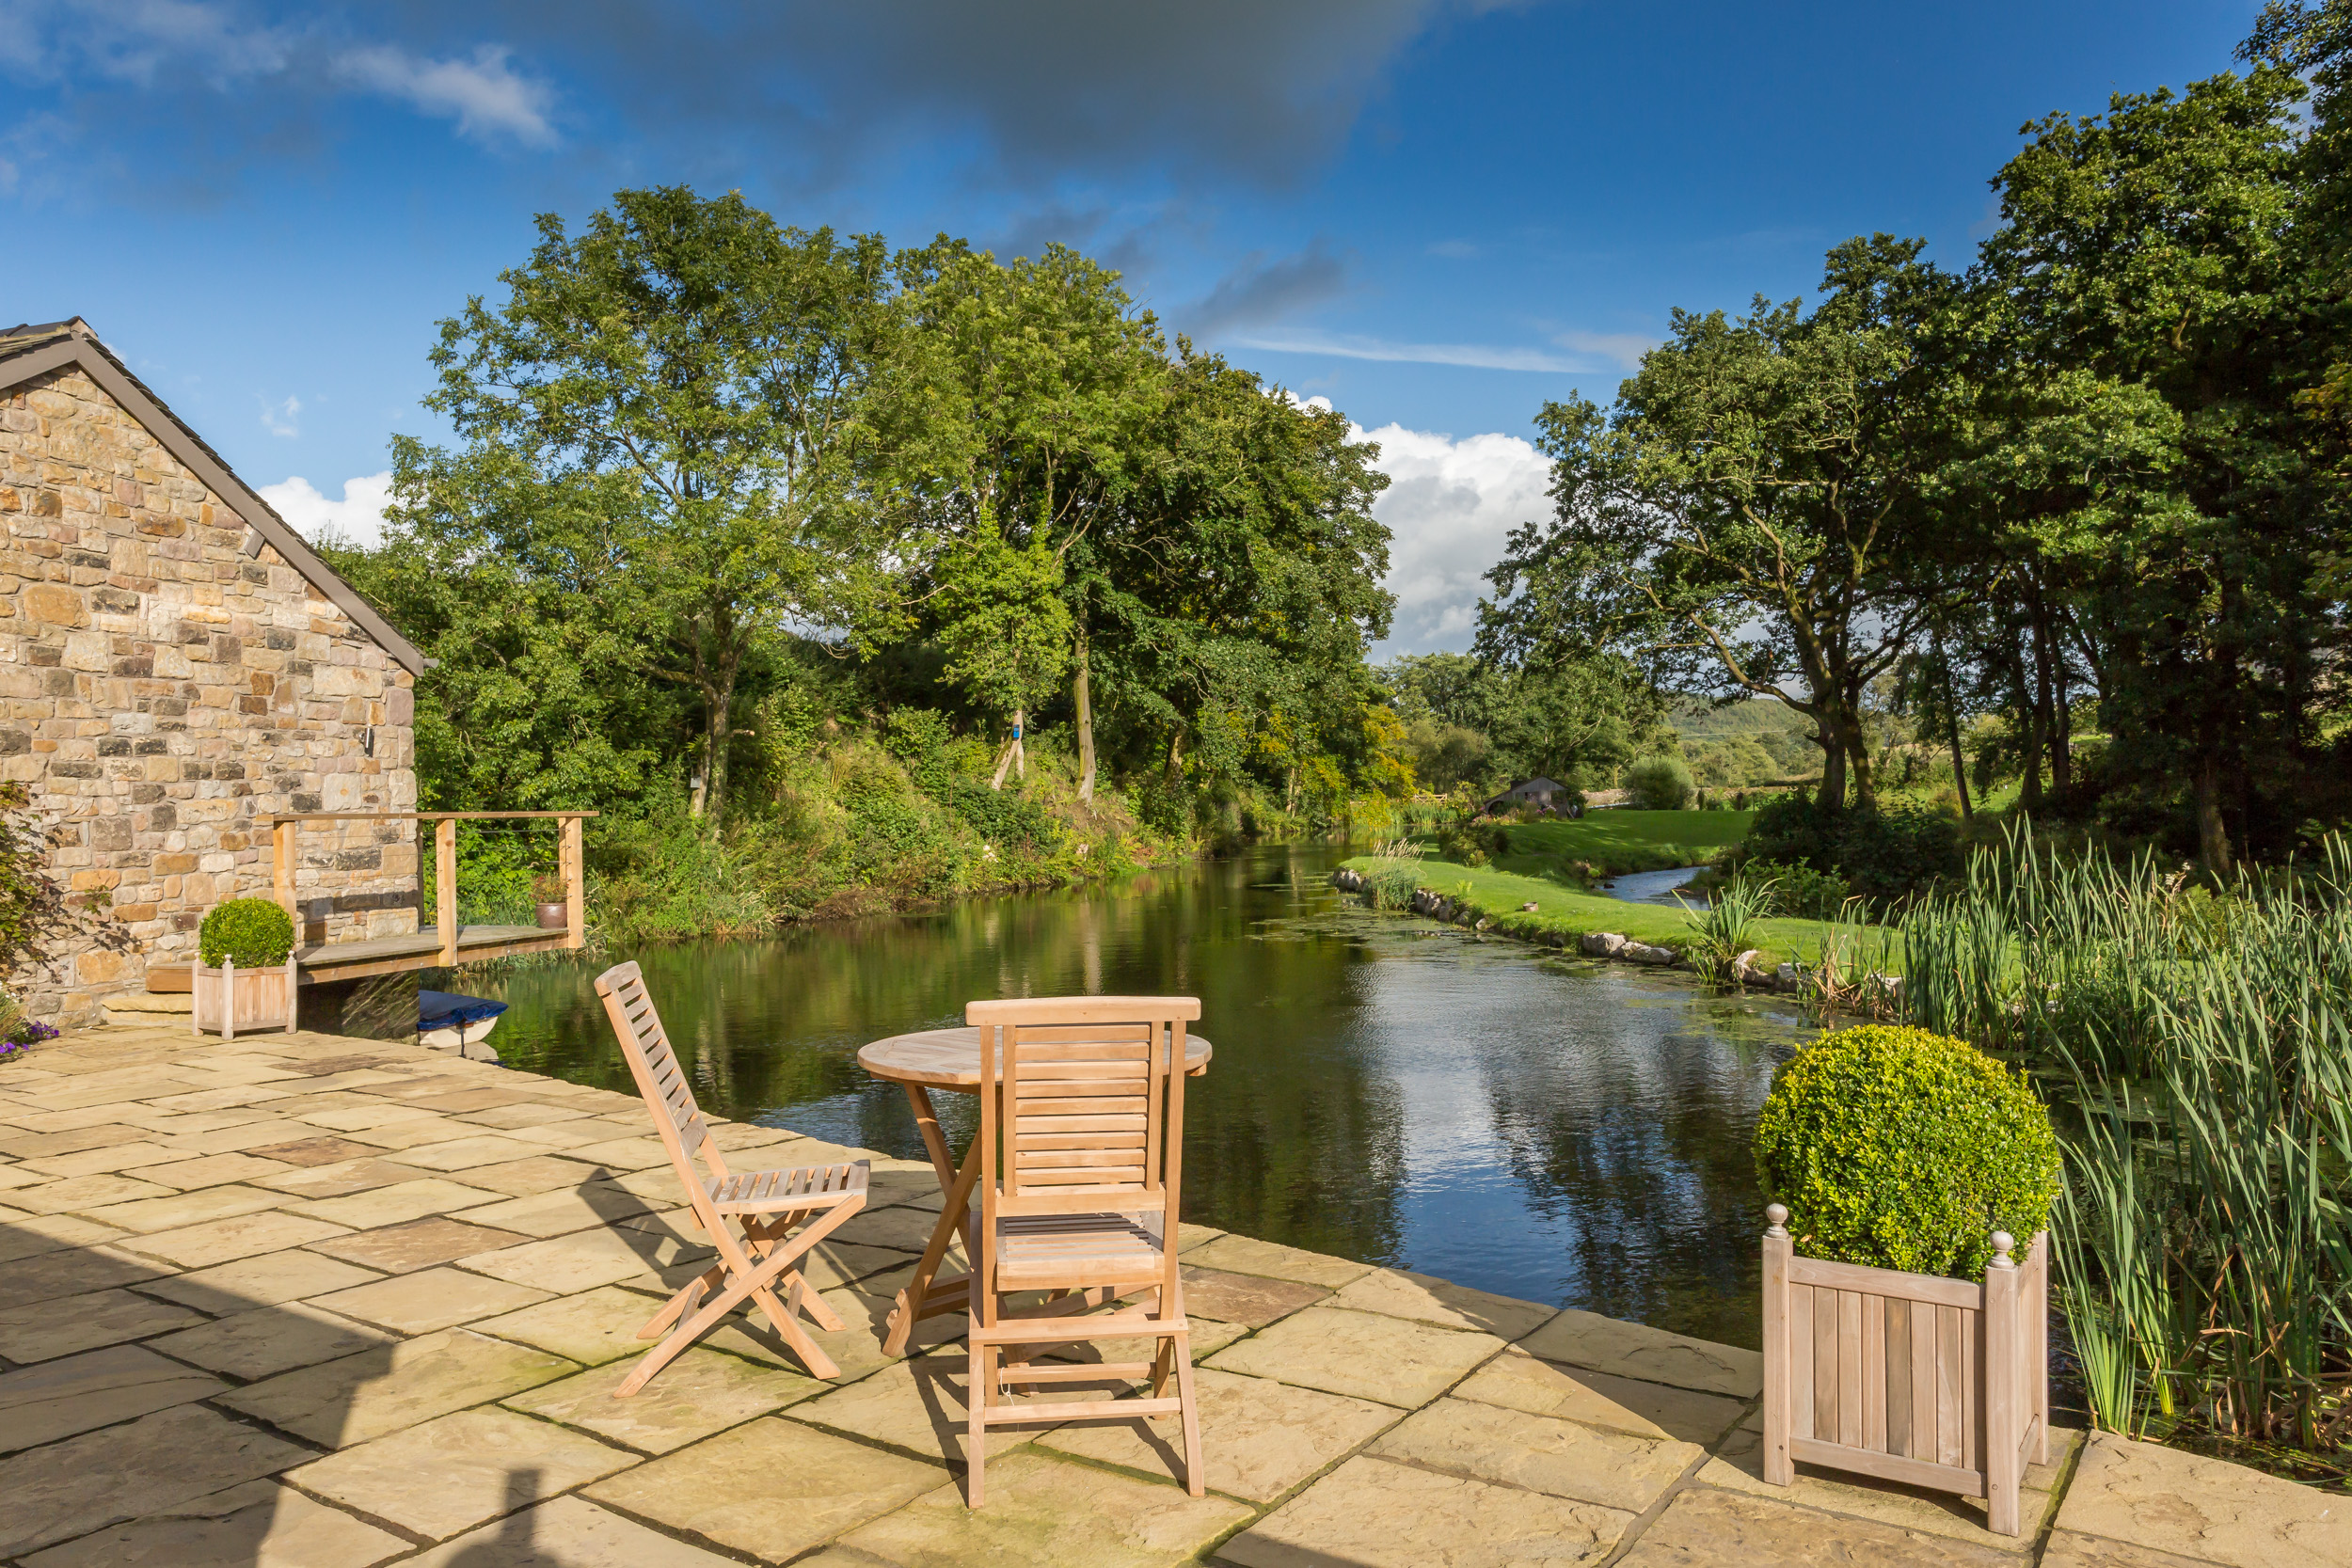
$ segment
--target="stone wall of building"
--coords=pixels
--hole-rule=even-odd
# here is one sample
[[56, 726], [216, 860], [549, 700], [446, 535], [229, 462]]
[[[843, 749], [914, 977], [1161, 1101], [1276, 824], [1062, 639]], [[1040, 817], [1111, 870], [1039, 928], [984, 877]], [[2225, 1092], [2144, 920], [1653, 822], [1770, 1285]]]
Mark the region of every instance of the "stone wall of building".
[[[71, 1025], [96, 1022], [104, 996], [143, 988], [149, 965], [191, 961], [203, 913], [228, 896], [272, 895], [271, 837], [256, 817], [281, 813], [415, 809], [412, 675], [269, 547], [247, 557], [246, 523], [80, 370], [69, 367], [0, 393], [0, 778], [24, 782], [51, 836], [54, 875], [69, 892], [75, 928], [50, 941], [44, 962], [18, 971], [12, 987], [34, 1015]], [[418, 928], [416, 823], [316, 827], [301, 832], [297, 892], [306, 942], [395, 934]]]

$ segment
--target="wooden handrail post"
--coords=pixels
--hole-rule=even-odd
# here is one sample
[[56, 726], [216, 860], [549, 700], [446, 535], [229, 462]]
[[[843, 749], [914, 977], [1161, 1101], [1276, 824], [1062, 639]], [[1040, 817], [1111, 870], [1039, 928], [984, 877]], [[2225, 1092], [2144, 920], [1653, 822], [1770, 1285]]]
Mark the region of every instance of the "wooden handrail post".
[[1764, 1353], [1762, 1473], [1766, 1483], [1784, 1487], [1794, 1483], [1793, 1460], [1791, 1449], [1791, 1374], [1789, 1261], [1793, 1244], [1786, 1227], [1788, 1210], [1774, 1203], [1767, 1208], [1768, 1227], [1762, 1243], [1763, 1346]]
[[442, 820], [436, 825], [436, 881], [437, 928], [440, 940], [439, 963], [441, 967], [453, 967], [457, 961], [458, 931], [456, 886], [456, 824], [454, 820]]
[[1995, 1232], [1991, 1239], [1994, 1253], [1985, 1275], [1982, 1321], [1984, 1459], [1989, 1530], [2010, 1537], [2019, 1534], [2021, 1460], [2020, 1448], [2026, 1434], [2021, 1418], [2021, 1362], [2027, 1359], [2020, 1337], [2024, 1275], [2010, 1256], [2015, 1243], [2006, 1232]]
[[296, 822], [281, 819], [273, 824], [273, 893], [275, 899], [296, 925], [296, 937], [299, 943], [299, 920], [295, 886], [295, 837], [299, 830]]
[[562, 823], [561, 866], [564, 884], [567, 914], [566, 949], [578, 950], [584, 947], [584, 860], [582, 817], [576, 816], [565, 816]]

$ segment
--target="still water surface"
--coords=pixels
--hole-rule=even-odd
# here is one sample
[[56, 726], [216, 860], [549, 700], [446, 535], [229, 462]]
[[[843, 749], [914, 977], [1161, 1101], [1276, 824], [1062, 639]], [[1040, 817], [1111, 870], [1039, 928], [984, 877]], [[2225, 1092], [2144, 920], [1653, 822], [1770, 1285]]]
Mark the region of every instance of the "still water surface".
[[[1744, 1345], [1757, 1345], [1756, 1257], [1761, 1218], [1748, 1139], [1774, 1069], [1812, 1031], [1796, 1009], [1761, 998], [1712, 998], [1684, 979], [1548, 956], [1430, 922], [1372, 913], [1327, 885], [1343, 847], [1285, 845], [1083, 890], [970, 901], [932, 914], [803, 927], [773, 940], [658, 946], [635, 954], [707, 1109], [916, 1159], [923, 1153], [901, 1089], [867, 1078], [853, 1059], [859, 1045], [890, 1034], [958, 1023], [969, 998], [1079, 992], [1198, 994], [1215, 1061], [1186, 1090], [1184, 1217], [1225, 1229]], [[603, 1087], [631, 1087], [583, 965], [518, 971], [502, 987], [511, 1006], [492, 1040], [509, 1063]], [[943, 1094], [942, 1117], [960, 1150], [970, 1134], [977, 1102]]]

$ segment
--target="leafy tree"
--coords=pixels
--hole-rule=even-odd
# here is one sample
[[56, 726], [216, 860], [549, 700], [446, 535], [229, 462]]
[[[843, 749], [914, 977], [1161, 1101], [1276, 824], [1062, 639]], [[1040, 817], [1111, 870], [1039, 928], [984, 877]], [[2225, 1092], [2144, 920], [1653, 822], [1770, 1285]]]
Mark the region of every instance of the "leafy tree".
[[[477, 297], [442, 325], [432, 361], [440, 376], [425, 405], [451, 421], [461, 446], [447, 452], [405, 438], [394, 443], [394, 551], [415, 546], [446, 569], [487, 552], [547, 569], [596, 605], [604, 635], [651, 654], [632, 668], [679, 687], [695, 709], [710, 821], [723, 819], [739, 682], [763, 647], [797, 625], [857, 626], [883, 593], [887, 541], [898, 519], [862, 419], [861, 394], [888, 349], [890, 277], [881, 239], [783, 230], [735, 194], [707, 200], [681, 187], [622, 191], [574, 237], [553, 214], [539, 218], [540, 242], [528, 263], [500, 275], [509, 295], [495, 307]], [[543, 673], [552, 661], [534, 641], [532, 661]]]
[[[2309, 587], [2321, 541], [2296, 401], [2314, 371], [2299, 343], [2308, 331], [2292, 237], [2300, 212], [2294, 119], [2304, 88], [2285, 72], [2267, 68], [2192, 84], [2186, 91], [2117, 96], [2106, 116], [2045, 118], [1996, 181], [2003, 218], [1971, 276], [1976, 308], [1999, 356], [1993, 396], [2031, 410], [1987, 450], [1994, 477], [1975, 486], [2007, 525], [1987, 540], [1990, 554], [2017, 558], [2028, 623], [2067, 600], [2097, 682], [2116, 770], [2166, 792], [2186, 780], [2202, 860], [2218, 873], [2234, 863], [2231, 824], [2278, 842], [2273, 818], [2312, 768], [2326, 610]], [[2030, 624], [1996, 640], [2042, 650], [2054, 640]], [[2088, 432], [2109, 456], [2086, 455]]]
[[[1136, 477], [1141, 431], [1159, 395], [1166, 370], [1156, 325], [1118, 288], [1118, 276], [1060, 245], [1006, 265], [945, 238], [901, 260], [909, 348], [889, 401], [898, 464], [922, 496], [930, 525], [953, 560], [975, 549], [973, 537], [999, 532], [1006, 546], [1055, 580], [1063, 607], [1050, 617], [1020, 611], [1022, 643], [1036, 650], [1048, 638], [1066, 642], [1055, 669], [1072, 671], [1083, 799], [1091, 799], [1096, 770], [1089, 635], [1101, 583], [1070, 558], [1075, 546], [1111, 523]], [[1015, 610], [1008, 605], [993, 619], [1009, 629]], [[1015, 705], [1016, 725], [1028, 709]]]
[[1668, 342], [1647, 354], [1608, 414], [1584, 398], [1547, 404], [1536, 421], [1553, 464], [1555, 516], [1515, 531], [1481, 612], [1480, 654], [1501, 660], [1545, 660], [1608, 647], [1640, 661], [1659, 684], [1694, 692], [1743, 691], [1784, 702], [1812, 720], [1824, 754], [1823, 799], [1873, 800], [1869, 750], [1860, 719], [1865, 689], [1901, 656], [1924, 610], [1902, 568], [1936, 455], [1931, 378], [1921, 362], [1920, 342], [1953, 293], [1952, 278], [1918, 259], [1922, 243], [1882, 236], [1847, 242], [1829, 253], [1822, 300], [1812, 312], [1758, 299], [1744, 318], [1677, 312]]

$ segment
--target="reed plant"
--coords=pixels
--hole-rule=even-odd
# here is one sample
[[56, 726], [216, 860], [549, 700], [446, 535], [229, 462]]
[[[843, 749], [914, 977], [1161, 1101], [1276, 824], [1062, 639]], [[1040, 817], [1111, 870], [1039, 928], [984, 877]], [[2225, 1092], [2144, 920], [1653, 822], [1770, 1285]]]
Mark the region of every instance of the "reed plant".
[[1736, 874], [1705, 903], [1695, 904], [1676, 891], [1691, 929], [1684, 956], [1697, 971], [1724, 985], [1739, 989], [1742, 980], [1737, 959], [1759, 944], [1762, 921], [1773, 912], [1777, 884], [1772, 879]]
[[2352, 845], [2330, 838], [2316, 868], [2206, 889], [2144, 857], [2122, 863], [2096, 851], [2049, 855], [2022, 831], [1979, 860], [1964, 885], [1921, 901], [1902, 921], [1903, 1011], [1911, 1022], [1961, 1037], [2028, 1067], [2064, 1113], [2068, 1184], [2053, 1220], [2062, 1306], [2096, 1422], [2124, 1433], [2198, 1431], [2241, 1444], [2319, 1451], [2352, 1434], [2344, 1397], [2352, 1376]]

